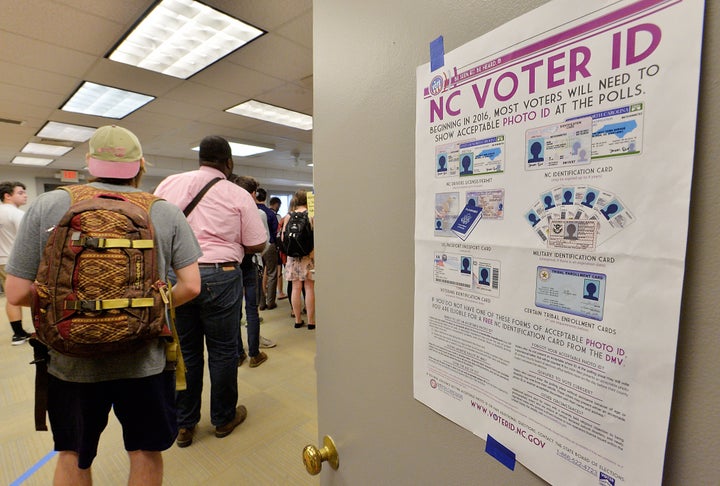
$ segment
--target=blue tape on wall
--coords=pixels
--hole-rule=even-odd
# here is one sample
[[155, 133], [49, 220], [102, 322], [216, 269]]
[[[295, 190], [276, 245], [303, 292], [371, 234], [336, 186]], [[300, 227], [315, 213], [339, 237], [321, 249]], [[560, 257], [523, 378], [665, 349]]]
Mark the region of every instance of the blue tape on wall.
[[444, 66], [444, 40], [442, 35], [437, 38], [430, 43], [430, 49], [431, 71], [432, 72], [441, 67]]
[[487, 436], [486, 447], [485, 451], [504, 465], [511, 470], [514, 470], [516, 459], [515, 453], [503, 445], [488, 434]]

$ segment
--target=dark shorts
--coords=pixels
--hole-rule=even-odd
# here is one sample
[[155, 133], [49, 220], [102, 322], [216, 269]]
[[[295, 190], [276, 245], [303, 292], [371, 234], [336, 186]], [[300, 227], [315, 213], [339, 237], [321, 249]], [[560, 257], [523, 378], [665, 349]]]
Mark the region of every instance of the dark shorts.
[[175, 441], [178, 431], [175, 402], [175, 382], [174, 371], [167, 372], [144, 378], [116, 380], [94, 383], [79, 383], [67, 382], [49, 375], [48, 392], [48, 412], [56, 451], [73, 451], [79, 454], [78, 467], [84, 469], [89, 468], [96, 454], [100, 436], [108, 422], [109, 412], [111, 407], [122, 426], [125, 449], [129, 451], [160, 451], [168, 449]]

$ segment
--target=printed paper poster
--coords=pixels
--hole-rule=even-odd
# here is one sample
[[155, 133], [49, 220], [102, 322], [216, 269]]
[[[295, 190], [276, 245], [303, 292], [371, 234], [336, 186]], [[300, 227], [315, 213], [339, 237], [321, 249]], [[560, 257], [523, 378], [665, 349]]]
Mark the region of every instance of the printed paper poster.
[[691, 186], [704, 3], [700, 0], [555, 0], [445, 54], [443, 67], [431, 72], [429, 63], [417, 68], [414, 372], [415, 398], [485, 440], [491, 437], [514, 453], [517, 460], [551, 484], [661, 485], [673, 382]]

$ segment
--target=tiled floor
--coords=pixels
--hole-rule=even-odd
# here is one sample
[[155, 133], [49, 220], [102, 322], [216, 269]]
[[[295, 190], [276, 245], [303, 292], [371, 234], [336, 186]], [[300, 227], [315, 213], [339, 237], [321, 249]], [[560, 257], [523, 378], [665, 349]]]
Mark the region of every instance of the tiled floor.
[[[288, 300], [281, 300], [277, 309], [262, 312], [264, 319], [260, 334], [277, 341], [277, 347], [265, 350], [269, 357], [267, 362], [252, 370], [245, 363], [238, 371], [240, 402], [248, 407], [248, 420], [226, 438], [216, 439], [209, 421], [209, 379], [206, 371], [201, 423], [192, 445], [183, 449], [174, 446], [163, 454], [165, 463], [165, 484], [181, 486], [204, 485], [317, 485], [320, 481], [306, 472], [302, 462], [302, 448], [308, 444], [317, 444], [317, 417], [314, 331], [293, 328]], [[52, 438], [50, 432], [35, 432], [33, 419], [34, 369], [27, 363], [33, 358], [29, 345], [10, 346], [11, 332], [4, 309], [6, 300], [0, 295], [0, 484], [51, 485], [55, 462], [54, 456], [38, 468], [38, 463], [52, 452]], [[122, 445], [121, 430], [113, 415], [101, 439], [98, 456], [93, 465], [94, 485], [122, 485], [127, 483], [128, 459]], [[30, 332], [29, 311], [25, 309], [24, 328]]]

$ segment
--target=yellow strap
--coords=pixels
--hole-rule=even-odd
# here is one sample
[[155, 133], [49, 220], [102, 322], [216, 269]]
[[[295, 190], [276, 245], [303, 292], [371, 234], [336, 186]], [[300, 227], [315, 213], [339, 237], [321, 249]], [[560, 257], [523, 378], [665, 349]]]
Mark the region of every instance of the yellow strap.
[[172, 300], [172, 284], [168, 282], [165, 294], [168, 300], [169, 316], [169, 324], [172, 331], [173, 341], [166, 344], [166, 359], [169, 361], [176, 361], [176, 365], [175, 369], [176, 375], [176, 391], [182, 391], [187, 389], [186, 376], [186, 370], [177, 332], [175, 318], [175, 309]]
[[153, 240], [139, 240], [117, 239], [113, 239], [109, 238], [107, 239], [101, 238], [98, 247], [101, 248], [138, 248], [140, 249], [153, 248], [154, 244]]
[[82, 310], [90, 312], [103, 310], [127, 308], [150, 307], [154, 306], [154, 298], [148, 298], [120, 299], [93, 300], [65, 301], [65, 309], [78, 310]]
[[[153, 248], [154, 244], [153, 240], [135, 240], [112, 238], [97, 238], [84, 237], [72, 240], [80, 246], [84, 246], [95, 247], [103, 249], [120, 248], [127, 248], [146, 249]], [[87, 245], [88, 240], [95, 240], [97, 241], [96, 245]]]

